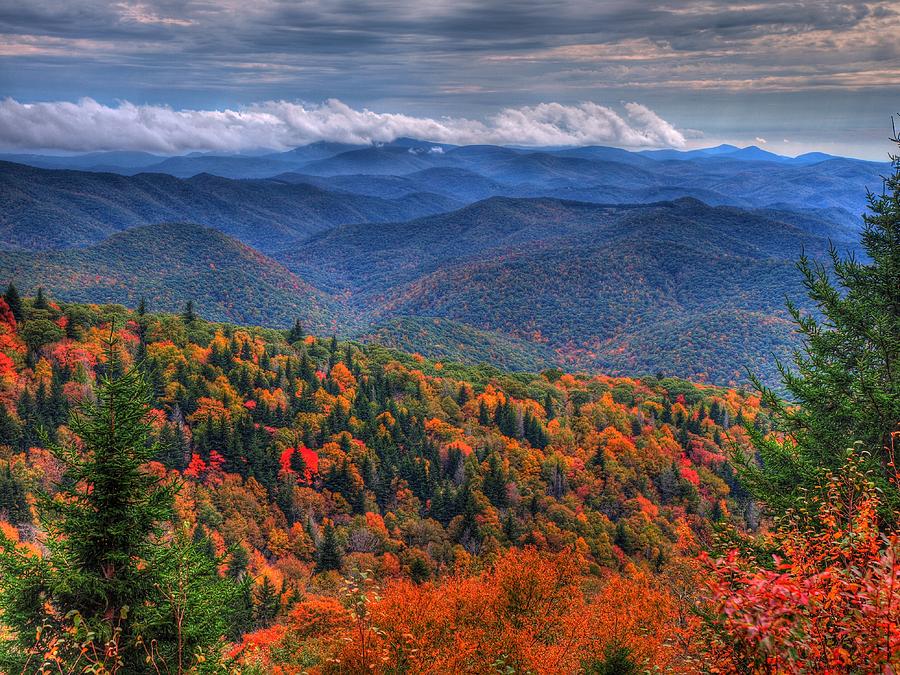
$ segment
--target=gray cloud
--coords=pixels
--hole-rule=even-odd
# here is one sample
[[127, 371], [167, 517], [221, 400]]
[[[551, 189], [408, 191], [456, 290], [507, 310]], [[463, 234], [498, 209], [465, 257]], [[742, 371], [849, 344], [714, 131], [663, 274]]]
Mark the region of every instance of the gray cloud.
[[[508, 73], [514, 68], [519, 77], [543, 71], [556, 75], [578, 62], [561, 57], [569, 47], [601, 46], [615, 67], [603, 69], [603, 78], [587, 74], [579, 83], [610, 87], [638, 80], [667, 88], [698, 81], [671, 58], [677, 56], [709, 74], [707, 85], [752, 81], [768, 70], [775, 79], [799, 60], [822, 76], [897, 69], [899, 18], [890, 2], [837, 2], [830, 0], [762, 0], [745, 4], [704, 0], [671, 0], [665, 4], [649, 0], [409, 0], [306, 0], [302, 2], [211, 0], [70, 0], [62, 5], [56, 0], [0, 0], [0, 43], [6, 42], [5, 56], [15, 58], [17, 45], [23, 58], [44, 59], [44, 67], [116, 62], [123, 80], [134, 75], [144, 81], [164, 80], [178, 62], [187, 60], [192, 85], [204, 86], [202, 73], [213, 71], [213, 75], [250, 68], [283, 82], [286, 71], [293, 71], [287, 81], [318, 86], [321, 69], [349, 75], [358, 67], [394, 83], [406, 73], [459, 72], [470, 78]], [[647, 45], [644, 54], [627, 61], [614, 56], [637, 40]], [[794, 90], [803, 86], [795, 77], [787, 85]], [[500, 67], [502, 57], [520, 58]], [[231, 88], [249, 86], [238, 79]]]
[[[461, 118], [487, 119], [499, 109], [535, 107], [542, 100], [573, 106], [584, 100], [615, 102], [637, 98], [680, 126], [706, 129], [724, 124], [717, 115], [729, 114], [730, 138], [751, 141], [756, 136], [794, 137], [811, 116], [847, 109], [847, 99], [880, 97], [877, 104], [861, 102], [853, 112], [840, 112], [848, 120], [845, 141], [852, 138], [850, 126], [865, 129], [874, 143], [875, 129], [897, 106], [881, 106], [882, 100], [900, 98], [900, 14], [891, 1], [765, 0], [737, 3], [711, 0], [419, 0], [69, 0], [0, 0], [0, 94], [22, 101], [77, 100], [86, 95], [109, 105], [118, 100], [171, 105], [179, 109], [241, 108], [255, 101], [288, 100], [320, 101], [335, 97], [357, 108], [368, 106], [428, 119], [449, 114]], [[715, 113], [709, 101], [726, 96], [748, 103], [747, 110]], [[791, 95], [798, 101], [787, 119], [772, 112]], [[762, 122], [789, 125], [783, 129], [746, 128]]]
[[685, 135], [648, 108], [637, 103], [624, 103], [624, 115], [590, 101], [573, 106], [551, 103], [502, 110], [485, 120], [445, 117], [437, 119], [353, 109], [335, 98], [317, 106], [283, 101], [267, 101], [236, 109], [214, 110], [177, 110], [167, 107], [123, 103], [110, 107], [87, 98], [76, 102], [50, 102], [27, 104], [8, 98], [0, 102], [0, 147], [15, 149], [83, 151], [104, 150], [140, 150], [175, 154], [191, 151], [237, 151], [261, 148], [286, 148], [321, 140], [360, 144], [390, 142], [402, 136], [455, 144], [493, 143], [536, 146], [602, 144], [629, 147], [684, 147]]

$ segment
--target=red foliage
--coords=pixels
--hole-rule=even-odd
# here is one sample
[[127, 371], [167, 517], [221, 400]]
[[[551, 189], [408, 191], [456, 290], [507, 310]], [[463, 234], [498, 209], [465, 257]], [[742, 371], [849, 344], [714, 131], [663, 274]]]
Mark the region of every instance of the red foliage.
[[13, 330], [15, 330], [17, 325], [16, 320], [5, 299], [0, 296], [0, 322], [8, 325]]
[[195, 479], [199, 479], [201, 475], [207, 468], [206, 462], [197, 453], [193, 453], [188, 467], [184, 470], [183, 475]]
[[291, 460], [294, 454], [298, 452], [306, 467], [304, 479], [307, 483], [311, 482], [314, 475], [318, 474], [319, 468], [319, 456], [317, 452], [302, 445], [298, 448], [289, 447], [283, 450], [279, 458], [281, 471], [287, 474], [294, 474], [295, 472], [291, 467]]
[[822, 493], [814, 496], [808, 514], [793, 514], [789, 522], [774, 535], [772, 544], [780, 550], [773, 569], [762, 568], [734, 550], [722, 559], [708, 562], [714, 579], [710, 587], [711, 609], [718, 618], [711, 639], [710, 660], [717, 665], [713, 672], [818, 673], [894, 673], [900, 671], [900, 535], [896, 533], [886, 539], [879, 531], [877, 519], [878, 494], [858, 466], [850, 462], [841, 476], [829, 475]]

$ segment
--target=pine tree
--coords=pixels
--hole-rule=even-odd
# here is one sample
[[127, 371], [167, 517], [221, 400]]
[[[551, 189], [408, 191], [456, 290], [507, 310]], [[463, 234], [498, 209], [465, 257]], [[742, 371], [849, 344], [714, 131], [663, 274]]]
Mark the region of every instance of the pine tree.
[[761, 459], [761, 465], [743, 462], [743, 478], [755, 496], [777, 511], [793, 507], [799, 494], [817, 485], [823, 470], [836, 469], [844, 464], [848, 448], [855, 446], [868, 457], [868, 467], [885, 496], [885, 521], [896, 522], [900, 505], [900, 487], [893, 479], [893, 445], [900, 426], [900, 156], [892, 156], [893, 174], [886, 179], [882, 195], [869, 195], [869, 213], [865, 215], [861, 242], [869, 261], [841, 257], [833, 247], [831, 253], [832, 274], [822, 265], [802, 256], [798, 264], [807, 292], [822, 318], [803, 313], [794, 303], [788, 307], [803, 341], [802, 349], [795, 351], [793, 369], [779, 363], [784, 387], [790, 398], [790, 403], [757, 381], [765, 405], [772, 409], [774, 428], [786, 436], [784, 444], [764, 437], [758, 430], [748, 427]]
[[[212, 618], [228, 620], [227, 588], [218, 586], [215, 564], [200, 561], [194, 548], [176, 535], [169, 544], [161, 543], [164, 524], [173, 517], [174, 485], [161, 483], [143, 467], [159, 450], [150, 440], [150, 391], [144, 374], [135, 369], [124, 370], [114, 363], [100, 380], [95, 401], [87, 400], [70, 416], [69, 427], [81, 442], [50, 448], [65, 468], [58, 495], [42, 495], [39, 501], [41, 521], [46, 533], [48, 552], [42, 559], [24, 554], [0, 536], [0, 576], [3, 580], [3, 592], [0, 596], [0, 622], [13, 630], [0, 649], [0, 667], [19, 671], [26, 650], [34, 645], [37, 626], [60, 626], [61, 617], [75, 616], [94, 633], [95, 644], [116, 639], [125, 671], [143, 673], [145, 652], [137, 637], [152, 632], [161, 658], [171, 664], [214, 642], [219, 626]], [[111, 341], [107, 350], [107, 361], [115, 362], [117, 353]], [[168, 630], [175, 612], [180, 617], [177, 631]], [[44, 631], [42, 639], [51, 639], [52, 631]]]
[[195, 311], [193, 301], [188, 301], [185, 305], [182, 315], [183, 322], [189, 326], [195, 322], [197, 317]]
[[43, 310], [49, 309], [49, 304], [45, 296], [43, 287], [39, 287], [33, 304], [34, 309]]
[[323, 531], [322, 541], [318, 549], [317, 564], [316, 568], [318, 572], [331, 571], [340, 571], [343, 563], [343, 555], [338, 544], [335, 529], [331, 522], [326, 522]]
[[4, 295], [4, 298], [12, 313], [17, 322], [21, 322], [24, 315], [22, 299], [13, 283], [10, 283]]

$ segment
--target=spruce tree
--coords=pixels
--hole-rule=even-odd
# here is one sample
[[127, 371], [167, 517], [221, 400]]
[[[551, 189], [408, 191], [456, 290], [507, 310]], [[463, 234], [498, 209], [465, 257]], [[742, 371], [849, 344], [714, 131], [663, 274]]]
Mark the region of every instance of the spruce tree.
[[301, 321], [297, 319], [290, 330], [287, 338], [288, 342], [292, 344], [299, 341], [303, 340], [305, 337], [305, 333], [302, 326]]
[[787, 400], [757, 381], [765, 405], [773, 410], [773, 427], [787, 438], [784, 443], [764, 437], [758, 429], [748, 426], [761, 460], [759, 464], [743, 461], [743, 480], [756, 496], [778, 512], [793, 506], [801, 493], [817, 485], [824, 469], [836, 469], [844, 463], [849, 448], [865, 453], [873, 478], [885, 495], [885, 521], [896, 521], [900, 504], [900, 487], [894, 479], [897, 433], [900, 429], [900, 156], [891, 156], [893, 173], [885, 179], [882, 195], [870, 194], [861, 240], [867, 259], [843, 258], [832, 248], [831, 271], [802, 255], [798, 264], [809, 297], [819, 314], [805, 314], [794, 303], [788, 306], [803, 343], [795, 352], [793, 368], [779, 363]]
[[17, 448], [21, 437], [21, 430], [18, 424], [5, 405], [0, 405], [0, 446], [5, 445], [11, 448]]
[[45, 293], [43, 287], [39, 287], [35, 298], [33, 304], [34, 309], [43, 310], [49, 309], [49, 304], [46, 298]]
[[255, 623], [258, 628], [266, 628], [272, 624], [277, 616], [280, 604], [280, 597], [274, 585], [268, 576], [263, 576], [260, 585], [256, 588], [255, 617]]
[[38, 639], [43, 640], [66, 634], [67, 623], [78, 617], [78, 625], [91, 632], [97, 646], [114, 639], [125, 672], [144, 672], [151, 669], [146, 663], [145, 640], [156, 640], [157, 666], [164, 660], [169, 668], [217, 640], [228, 618], [229, 587], [219, 580], [214, 562], [199, 554], [182, 536], [164, 537], [166, 523], [172, 519], [175, 485], [160, 483], [144, 466], [160, 452], [152, 442], [147, 414], [150, 409], [150, 392], [146, 378], [138, 369], [123, 370], [116, 362], [116, 351], [111, 341], [107, 351], [108, 373], [100, 378], [95, 400], [87, 400], [70, 415], [69, 426], [80, 442], [50, 447], [65, 469], [56, 495], [40, 495], [39, 512], [48, 552], [40, 559], [21, 551], [10, 541], [0, 536], [0, 623], [10, 629], [0, 644], [0, 671], [20, 672], [27, 650], [34, 646], [37, 627], [45, 626]]
[[17, 289], [13, 283], [10, 282], [4, 295], [5, 300], [17, 322], [21, 322], [24, 315], [22, 301]]
[[337, 541], [336, 531], [333, 525], [328, 521], [324, 527], [322, 541], [318, 550], [317, 571], [340, 571], [343, 561], [343, 556]]
[[182, 315], [183, 322], [189, 326], [193, 324], [196, 320], [196, 315], [193, 302], [189, 300], [185, 305]]

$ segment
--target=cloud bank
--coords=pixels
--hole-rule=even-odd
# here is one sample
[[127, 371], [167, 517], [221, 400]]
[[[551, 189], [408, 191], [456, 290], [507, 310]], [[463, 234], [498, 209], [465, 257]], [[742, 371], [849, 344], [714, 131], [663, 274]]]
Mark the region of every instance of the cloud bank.
[[431, 118], [355, 109], [334, 98], [314, 105], [283, 101], [266, 101], [231, 110], [176, 110], [166, 106], [136, 105], [124, 101], [113, 108], [86, 97], [76, 102], [22, 103], [10, 97], [0, 102], [0, 147], [9, 150], [50, 150], [69, 151], [134, 150], [171, 154], [195, 151], [235, 152], [262, 148], [285, 149], [320, 140], [360, 144], [389, 142], [402, 137], [452, 144], [475, 144], [482, 143], [531, 146], [570, 145], [609, 145], [633, 148], [650, 147], [685, 147], [685, 135], [646, 106], [634, 102], [624, 103], [622, 112], [591, 102], [569, 105], [550, 103], [504, 109], [484, 120], [455, 117]]

